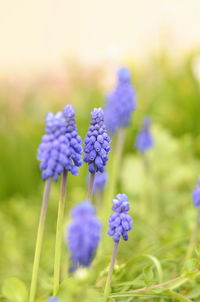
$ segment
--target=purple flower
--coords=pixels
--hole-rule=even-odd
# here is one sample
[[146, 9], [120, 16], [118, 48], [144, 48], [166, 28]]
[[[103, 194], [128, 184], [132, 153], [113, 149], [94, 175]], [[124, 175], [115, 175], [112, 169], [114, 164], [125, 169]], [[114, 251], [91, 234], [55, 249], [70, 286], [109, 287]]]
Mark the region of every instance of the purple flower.
[[107, 160], [108, 162], [108, 152], [111, 150], [110, 145], [110, 138], [107, 133], [106, 130], [104, 122], [104, 117], [103, 110], [100, 108], [95, 108], [91, 113], [92, 117], [90, 123], [90, 127], [88, 131], [87, 135], [84, 141], [85, 145], [84, 150], [85, 153], [84, 160], [89, 166], [89, 172], [91, 173], [100, 172], [104, 172], [104, 165], [105, 167]]
[[66, 131], [65, 134], [68, 139], [69, 143], [69, 147], [70, 157], [71, 158], [73, 163], [70, 171], [75, 175], [78, 174], [78, 168], [76, 167], [80, 167], [82, 164], [82, 144], [81, 146], [82, 141], [81, 137], [78, 134], [75, 119], [75, 111], [72, 105], [68, 105], [64, 107], [63, 114], [66, 120], [65, 127]]
[[124, 194], [120, 194], [120, 193], [116, 195], [116, 199], [112, 199], [113, 205], [112, 210], [116, 213], [111, 214], [109, 221], [109, 226], [108, 235], [113, 237], [113, 241], [117, 242], [120, 240], [120, 236], [122, 236], [124, 240], [128, 240], [128, 236], [127, 232], [131, 230], [132, 228], [132, 219], [128, 212], [130, 208], [129, 209], [128, 197]]
[[70, 271], [74, 271], [80, 266], [88, 267], [91, 263], [94, 256], [99, 243], [100, 237], [101, 224], [99, 220], [95, 215], [95, 210], [89, 201], [84, 201], [79, 204], [73, 209], [71, 214], [73, 219], [68, 228], [68, 232], [67, 239], [69, 249], [71, 256], [71, 266]]
[[56, 297], [50, 297], [45, 301], [48, 302], [59, 302], [59, 299]]
[[136, 147], [140, 152], [144, 152], [153, 147], [154, 144], [152, 134], [151, 136], [150, 127], [151, 122], [149, 118], [145, 117], [143, 121], [143, 125], [141, 130], [139, 132], [136, 139]]
[[129, 125], [131, 117], [131, 113], [136, 109], [135, 94], [134, 88], [131, 84], [131, 75], [129, 70], [125, 67], [121, 67], [118, 71], [118, 81], [116, 86], [114, 90], [107, 95], [107, 102], [104, 110], [105, 116], [105, 123], [109, 132], [113, 135], [117, 130], [117, 128], [121, 127], [125, 127]]
[[199, 177], [198, 183], [195, 189], [192, 194], [193, 202], [194, 206], [198, 207], [200, 211], [200, 179]]
[[94, 186], [94, 192], [98, 192], [103, 191], [104, 188], [106, 184], [107, 180], [107, 173], [104, 171], [103, 173], [99, 172], [98, 171], [95, 175]]
[[65, 169], [75, 175], [78, 173], [78, 167], [82, 164], [81, 153], [82, 155], [81, 139], [79, 135], [78, 137], [74, 116], [74, 111], [72, 106], [69, 105], [64, 108], [64, 112], [59, 112], [55, 114], [51, 113], [51, 112], [47, 114], [46, 119], [46, 134], [42, 138], [42, 142], [39, 147], [38, 154], [37, 156], [40, 161], [40, 168], [42, 171], [42, 179], [45, 180], [51, 177], [56, 181], [61, 173]]
[[42, 138], [42, 142], [39, 147], [38, 154], [37, 156], [40, 161], [40, 168], [42, 171], [42, 179], [45, 180], [51, 177], [55, 180], [58, 180], [59, 175], [63, 172], [64, 168], [70, 169], [71, 165], [71, 162], [69, 158], [70, 153], [69, 150], [69, 142], [65, 134], [65, 119], [62, 114], [62, 112], [58, 112], [55, 116], [53, 113], [49, 112], [46, 117], [46, 134]]

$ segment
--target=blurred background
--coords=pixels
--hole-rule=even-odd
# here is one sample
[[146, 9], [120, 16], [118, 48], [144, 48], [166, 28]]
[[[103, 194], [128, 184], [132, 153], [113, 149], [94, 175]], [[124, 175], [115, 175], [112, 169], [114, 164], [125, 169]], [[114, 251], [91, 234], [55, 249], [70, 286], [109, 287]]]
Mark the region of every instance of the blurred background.
[[[144, 114], [152, 117], [152, 127], [155, 138], [155, 147], [150, 156], [151, 160], [158, 161], [152, 168], [154, 188], [158, 181], [165, 193], [156, 192], [157, 200], [167, 206], [161, 209], [172, 219], [175, 209], [169, 201], [176, 201], [176, 210], [182, 211], [183, 207], [189, 207], [189, 217], [194, 217], [190, 196], [198, 175], [200, 151], [200, 125], [199, 121], [200, 111], [200, 0], [170, 0], [166, 1], [154, 0], [149, 1], [145, 0], [73, 0], [0, 0], [0, 7], [0, 143], [0, 226], [1, 230], [0, 243], [0, 281], [9, 276], [18, 276], [29, 282], [33, 255], [35, 233], [39, 212], [43, 185], [36, 157], [37, 149], [44, 130], [44, 118], [47, 112], [61, 110], [67, 102], [73, 104], [77, 112], [77, 122], [80, 135], [84, 137], [88, 128], [91, 108], [104, 105], [106, 93], [114, 86], [117, 67], [124, 65], [130, 68], [133, 82], [137, 95], [138, 108], [133, 117], [132, 123], [127, 132], [127, 136], [120, 187], [133, 198], [138, 200], [142, 191], [140, 177], [130, 178], [127, 173], [131, 164], [137, 176], [141, 170], [139, 157], [134, 148], [134, 140]], [[53, 189], [48, 218], [44, 252], [42, 256], [42, 278], [52, 272], [53, 249], [55, 228], [56, 215], [58, 184]], [[87, 169], [83, 165], [74, 185], [74, 178], [70, 177], [69, 201], [67, 211], [75, 203], [85, 198]], [[181, 231], [179, 227], [169, 233], [177, 238]], [[190, 229], [190, 219], [183, 218], [186, 228]], [[167, 240], [162, 233], [155, 240]], [[141, 241], [141, 249], [150, 243]], [[138, 229], [138, 237], [146, 231]], [[171, 221], [170, 229], [178, 222]]]

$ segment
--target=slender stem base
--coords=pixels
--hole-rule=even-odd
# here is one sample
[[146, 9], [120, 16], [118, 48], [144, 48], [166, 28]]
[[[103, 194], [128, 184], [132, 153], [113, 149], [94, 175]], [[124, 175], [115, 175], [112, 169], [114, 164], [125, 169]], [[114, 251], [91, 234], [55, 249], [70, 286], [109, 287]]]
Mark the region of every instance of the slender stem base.
[[197, 216], [196, 221], [192, 235], [190, 241], [186, 256], [185, 261], [189, 260], [193, 253], [196, 243], [197, 239], [197, 235], [200, 223], [200, 211], [199, 209]]
[[115, 194], [115, 190], [118, 180], [120, 164], [121, 164], [121, 159], [124, 147], [125, 139], [125, 130], [124, 128], [120, 128], [119, 130], [117, 139], [115, 149], [116, 150], [113, 157], [109, 180], [108, 190], [106, 194], [105, 199], [109, 204], [110, 206], [110, 202]]
[[98, 191], [96, 194], [96, 206], [98, 210], [100, 210], [102, 205], [102, 192]]
[[110, 288], [111, 284], [112, 275], [114, 268], [116, 258], [119, 244], [119, 240], [118, 242], [115, 242], [112, 255], [111, 261], [108, 274], [106, 283], [104, 293], [104, 302], [106, 302], [108, 298], [110, 292]]
[[90, 173], [90, 176], [88, 190], [88, 201], [89, 199], [92, 203], [93, 195], [93, 190], [95, 177], [95, 173]]
[[38, 274], [40, 259], [42, 245], [43, 239], [44, 229], [46, 217], [47, 210], [52, 180], [50, 177], [47, 181], [46, 179], [44, 190], [42, 204], [39, 221], [37, 236], [36, 243], [34, 260], [33, 267], [31, 284], [30, 289], [30, 293], [29, 302], [35, 302], [35, 298], [36, 290], [37, 286]]
[[149, 160], [147, 156], [146, 152], [142, 152], [142, 157], [144, 169], [144, 170], [147, 175], [149, 172]]
[[60, 275], [61, 259], [62, 249], [63, 229], [64, 214], [65, 204], [66, 191], [67, 179], [68, 171], [64, 170], [62, 177], [61, 187], [60, 198], [58, 208], [57, 226], [56, 235], [55, 251], [54, 268], [54, 278], [53, 289], [53, 293], [54, 297], [56, 295], [59, 288], [60, 280]]

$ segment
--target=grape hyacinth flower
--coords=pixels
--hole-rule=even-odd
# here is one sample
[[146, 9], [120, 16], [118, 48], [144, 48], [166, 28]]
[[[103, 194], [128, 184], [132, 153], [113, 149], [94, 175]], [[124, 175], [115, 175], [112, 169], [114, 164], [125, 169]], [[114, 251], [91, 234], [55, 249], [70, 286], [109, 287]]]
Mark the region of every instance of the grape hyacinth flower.
[[82, 142], [81, 138], [78, 134], [75, 119], [75, 111], [71, 105], [66, 105], [63, 110], [62, 115], [64, 118], [64, 125], [61, 137], [58, 139], [62, 139], [62, 143], [59, 147], [59, 151], [61, 152], [62, 160], [65, 160], [65, 165], [63, 165], [63, 174], [61, 186], [61, 190], [58, 211], [57, 225], [56, 238], [55, 250], [54, 271], [54, 276], [53, 293], [55, 297], [59, 288], [60, 278], [61, 257], [63, 238], [63, 228], [64, 214], [65, 202], [67, 179], [67, 174], [69, 170], [73, 175], [78, 175], [78, 169], [82, 164], [82, 147], [81, 142]]
[[71, 213], [72, 219], [73, 219], [68, 228], [67, 240], [70, 253], [71, 263], [70, 271], [72, 272], [76, 270], [80, 266], [89, 267], [95, 254], [100, 238], [101, 224], [99, 220], [95, 215], [95, 209], [89, 201], [83, 201], [74, 208]]
[[112, 160], [112, 167], [109, 179], [110, 181], [108, 186], [109, 190], [107, 192], [106, 200], [111, 200], [111, 199], [115, 193], [115, 188], [117, 184], [123, 151], [124, 146], [125, 142], [125, 131], [126, 127], [130, 124], [132, 112], [136, 109], [136, 95], [135, 90], [131, 82], [131, 74], [128, 68], [124, 67], [118, 68], [117, 77], [117, 83], [115, 88], [107, 95], [106, 100], [106, 104], [104, 109], [105, 119], [105, 123], [109, 133], [113, 135], [117, 132], [117, 137], [114, 156]]
[[40, 168], [42, 171], [42, 179], [45, 180], [45, 185], [40, 216], [39, 220], [39, 224], [37, 234], [35, 252], [31, 282], [30, 291], [29, 302], [34, 302], [35, 298], [38, 276], [39, 265], [43, 239], [44, 229], [49, 198], [52, 180], [57, 180], [59, 176], [63, 171], [65, 169], [71, 169], [71, 162], [69, 158], [69, 143], [67, 137], [64, 136], [65, 130], [64, 125], [65, 119], [60, 111], [54, 115], [53, 113], [49, 112], [46, 117], [46, 134], [42, 138], [42, 142], [39, 147], [38, 154], [38, 158], [40, 161]]
[[108, 235], [113, 237], [114, 242], [119, 242], [121, 236], [124, 240], [128, 241], [128, 236], [127, 232], [131, 230], [132, 228], [132, 219], [130, 215], [128, 213], [129, 209], [130, 209], [128, 201], [128, 196], [127, 198], [126, 194], [120, 194], [120, 193], [116, 195], [116, 199], [113, 199], [113, 205], [112, 210], [116, 213], [114, 213], [110, 216], [109, 223], [109, 228]]
[[104, 188], [106, 184], [107, 180], [107, 174], [104, 170], [104, 172], [100, 173], [102, 172], [97, 172], [95, 176], [94, 185], [94, 192], [97, 193], [103, 191]]
[[70, 157], [73, 162], [71, 169], [72, 174], [77, 175], [78, 173], [78, 169], [82, 164], [82, 151], [83, 151], [81, 143], [82, 143], [82, 139], [81, 138], [78, 134], [75, 119], [75, 111], [71, 104], [70, 106], [69, 104], [64, 107], [63, 114], [66, 120], [65, 125], [65, 135], [68, 139], [69, 143], [69, 147]]
[[58, 180], [59, 175], [65, 170], [70, 171], [74, 175], [78, 174], [78, 167], [82, 165], [82, 161], [81, 157], [82, 151], [81, 140], [80, 136], [78, 136], [74, 118], [75, 113], [72, 106], [66, 105], [63, 112], [59, 112], [55, 114], [49, 112], [46, 117], [46, 134], [42, 138], [42, 142], [39, 147], [38, 154], [38, 158], [40, 161], [40, 167], [42, 171], [42, 178], [45, 180], [51, 177], [55, 180]]
[[120, 193], [116, 195], [116, 199], [112, 199], [113, 205], [112, 209], [115, 213], [111, 214], [109, 221], [109, 226], [108, 235], [113, 237], [114, 242], [114, 247], [112, 256], [109, 270], [105, 288], [104, 293], [104, 302], [106, 302], [110, 291], [110, 287], [112, 276], [113, 271], [120, 239], [121, 237], [126, 241], [128, 240], [128, 236], [127, 232], [131, 230], [132, 228], [132, 219], [128, 212], [130, 208], [126, 194], [120, 194]]
[[65, 129], [64, 125], [65, 123], [65, 119], [61, 111], [55, 114], [49, 112], [46, 117], [46, 134], [42, 138], [42, 142], [39, 147], [38, 154], [37, 156], [40, 161], [40, 168], [42, 171], [42, 179], [45, 180], [51, 177], [56, 181], [61, 173], [63, 172], [64, 168], [70, 169], [70, 160], [68, 159], [69, 151], [69, 143], [67, 137], [65, 137]]
[[92, 117], [90, 122], [90, 126], [86, 137], [84, 141], [85, 146], [84, 149], [85, 155], [84, 160], [89, 166], [89, 171], [91, 175], [89, 186], [89, 191], [88, 198], [91, 199], [92, 195], [95, 173], [98, 172], [104, 173], [104, 168], [108, 160], [108, 154], [111, 149], [110, 146], [110, 137], [108, 136], [104, 122], [104, 114], [102, 108], [95, 108], [91, 113]]
[[142, 153], [146, 152], [148, 150], [153, 147], [154, 144], [152, 134], [151, 136], [150, 128], [151, 122], [149, 118], [145, 117], [143, 121], [143, 125], [141, 130], [139, 132], [136, 139], [136, 146], [137, 150], [138, 150]]
[[132, 112], [136, 109], [135, 91], [131, 83], [131, 75], [129, 69], [125, 67], [121, 67], [118, 71], [117, 76], [118, 80], [115, 89], [107, 95], [107, 100], [106, 105], [104, 109], [105, 117], [105, 123], [109, 133], [114, 134], [118, 128], [123, 128], [128, 126], [130, 122]]

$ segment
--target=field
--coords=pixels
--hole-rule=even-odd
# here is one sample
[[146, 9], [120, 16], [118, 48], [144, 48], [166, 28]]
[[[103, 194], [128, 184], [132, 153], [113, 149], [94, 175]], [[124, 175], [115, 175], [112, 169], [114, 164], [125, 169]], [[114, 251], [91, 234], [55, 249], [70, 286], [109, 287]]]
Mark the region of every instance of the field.
[[[126, 136], [124, 149], [120, 162], [117, 157], [117, 135], [112, 136], [111, 150], [107, 166], [108, 180], [100, 202], [96, 195], [93, 203], [98, 204], [97, 213], [103, 224], [103, 228], [99, 247], [90, 267], [78, 270], [74, 273], [69, 273], [69, 254], [66, 243], [63, 243], [62, 264], [62, 281], [58, 294], [60, 301], [79, 302], [103, 301], [103, 294], [113, 247], [113, 239], [107, 235], [109, 217], [112, 211], [112, 199], [118, 193], [126, 193], [129, 199], [131, 209], [130, 214], [133, 219], [133, 230], [129, 232], [129, 241], [120, 241], [116, 263], [112, 279], [109, 301], [123, 302], [144, 301], [200, 301], [200, 276], [199, 271], [200, 251], [199, 246], [200, 240], [198, 232], [193, 250], [188, 252], [191, 246], [191, 239], [199, 209], [193, 206], [192, 193], [197, 184], [199, 173], [200, 145], [200, 91], [197, 59], [198, 53], [194, 52], [176, 61], [164, 53], [150, 58], [141, 66], [130, 61], [126, 64], [131, 70], [133, 83], [137, 96], [137, 110], [133, 113], [130, 126], [125, 129]], [[44, 117], [48, 111], [56, 112], [68, 104], [75, 106], [78, 131], [82, 138], [85, 138], [89, 125], [91, 110], [95, 107], [104, 107], [106, 93], [108, 88], [102, 79], [106, 72], [105, 68], [85, 71], [81, 66], [73, 65], [68, 68], [68, 82], [52, 86], [47, 82], [36, 83], [27, 89], [14, 85], [2, 83], [0, 87], [0, 107], [1, 111], [0, 130], [1, 147], [0, 152], [0, 226], [1, 230], [0, 243], [0, 301], [26, 302], [30, 285], [38, 220], [44, 184], [36, 157], [37, 149], [44, 131]], [[42, 302], [52, 295], [55, 239], [57, 214], [60, 186], [60, 181], [53, 183], [50, 199], [45, 229], [39, 274], [39, 278], [36, 302]], [[87, 188], [88, 166], [84, 163], [78, 176], [69, 175], [65, 213], [65, 226], [71, 221], [70, 212], [74, 205], [87, 198]], [[144, 158], [135, 148], [135, 140], [144, 116], [150, 116], [152, 123], [151, 129], [155, 144], [147, 153], [148, 169], [145, 169]], [[115, 183], [115, 189], [112, 193], [113, 176]], [[23, 284], [18, 280], [11, 277], [21, 279]]]

